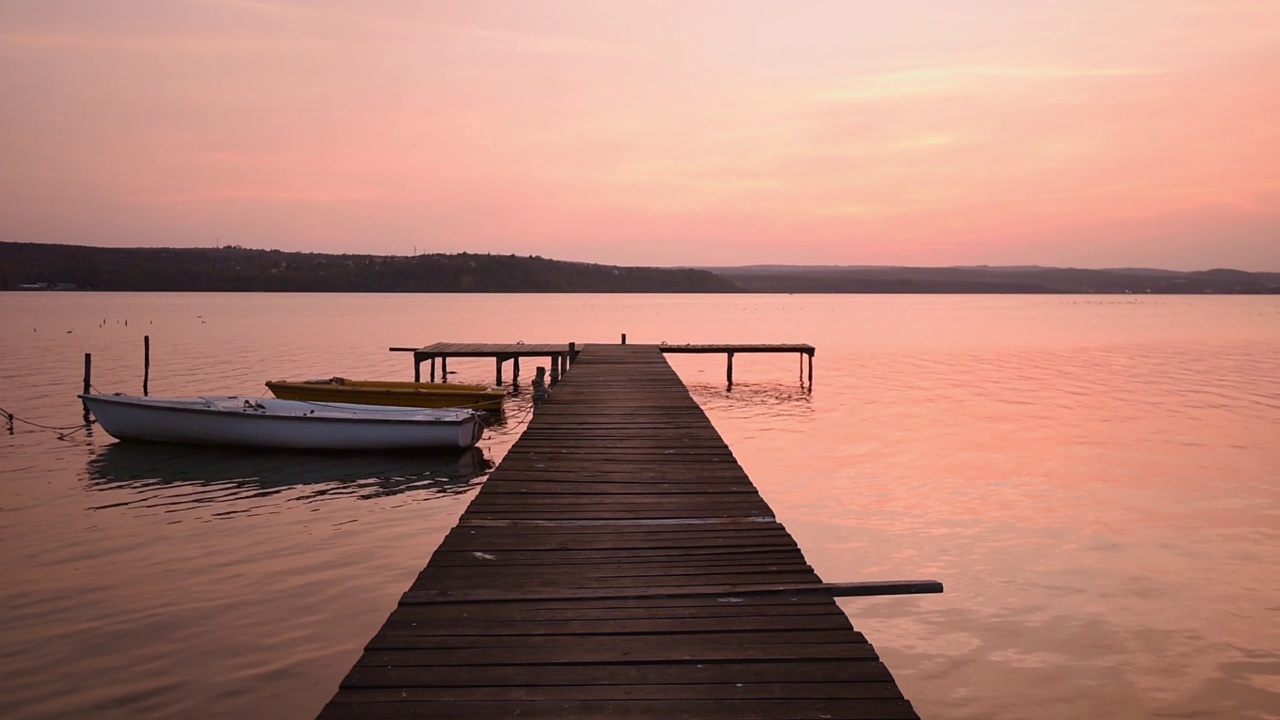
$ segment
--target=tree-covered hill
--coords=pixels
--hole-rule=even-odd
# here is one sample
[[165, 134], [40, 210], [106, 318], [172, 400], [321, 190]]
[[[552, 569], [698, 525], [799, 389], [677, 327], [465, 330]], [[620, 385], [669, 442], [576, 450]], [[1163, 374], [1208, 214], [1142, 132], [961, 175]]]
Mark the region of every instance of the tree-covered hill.
[[1141, 269], [1087, 269], [1036, 267], [753, 266], [675, 269], [626, 267], [559, 261], [535, 257], [462, 253], [407, 256], [345, 255], [256, 250], [231, 246], [220, 248], [117, 248], [0, 242], [0, 290], [20, 289], [23, 285], [72, 286], [78, 289], [118, 291], [419, 292], [788, 293], [1280, 293], [1280, 274], [1222, 269], [1194, 272]]
[[0, 243], [0, 289], [17, 289], [24, 285], [69, 284], [79, 289], [115, 291], [418, 292], [659, 292], [682, 293], [741, 291], [733, 281], [702, 270], [623, 267], [560, 261], [541, 258], [462, 253], [407, 256], [341, 255], [233, 248], [114, 248], [28, 243]]

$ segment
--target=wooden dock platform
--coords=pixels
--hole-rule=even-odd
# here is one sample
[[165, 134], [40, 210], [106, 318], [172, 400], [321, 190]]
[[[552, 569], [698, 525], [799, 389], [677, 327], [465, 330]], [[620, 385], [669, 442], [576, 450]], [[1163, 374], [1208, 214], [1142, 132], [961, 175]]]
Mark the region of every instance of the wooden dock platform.
[[808, 357], [808, 382], [811, 388], [813, 381], [813, 361], [816, 351], [812, 345], [804, 344], [683, 344], [669, 345], [664, 343], [658, 347], [665, 354], [725, 354], [727, 359], [726, 370], [726, 379], [730, 386], [733, 382], [733, 362], [735, 354], [786, 353], [797, 353], [801, 355], [802, 371], [804, 358]]
[[871, 646], [853, 627], [655, 345], [592, 345], [583, 349], [571, 372], [536, 411], [529, 426], [485, 484], [320, 714], [321, 718], [431, 717], [436, 718], [685, 718], [777, 720], [918, 717]]
[[441, 363], [441, 378], [447, 382], [447, 362], [449, 358], [494, 358], [496, 362], [495, 385], [503, 384], [503, 364], [509, 361], [513, 363], [512, 372], [513, 381], [518, 379], [521, 358], [547, 358], [550, 364], [552, 381], [557, 381], [577, 353], [575, 343], [460, 343], [438, 342], [424, 347], [390, 347], [390, 352], [412, 352], [414, 361], [414, 382], [421, 382], [421, 364], [430, 361], [430, 381], [435, 383], [437, 359]]
[[[495, 384], [503, 384], [503, 365], [509, 361], [513, 363], [512, 380], [518, 380], [521, 358], [545, 358], [549, 359], [552, 381], [557, 381], [578, 353], [576, 343], [462, 343], [438, 342], [420, 347], [390, 347], [389, 352], [413, 352], [415, 382], [421, 382], [421, 364], [430, 361], [430, 381], [435, 382], [437, 360], [441, 363], [442, 379], [447, 382], [447, 362], [449, 358], [494, 358], [496, 362]], [[730, 385], [733, 381], [733, 361], [735, 354], [797, 353], [809, 359], [808, 380], [812, 386], [815, 347], [806, 344], [673, 344], [663, 343], [657, 346], [663, 354], [725, 354], [727, 358], [726, 378]], [[620, 344], [626, 345], [625, 333]]]

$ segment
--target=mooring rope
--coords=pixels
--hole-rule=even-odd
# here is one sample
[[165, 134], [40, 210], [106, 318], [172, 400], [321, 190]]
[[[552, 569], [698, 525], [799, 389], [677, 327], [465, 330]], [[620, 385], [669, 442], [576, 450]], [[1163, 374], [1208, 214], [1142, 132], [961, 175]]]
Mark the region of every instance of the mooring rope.
[[59, 433], [55, 439], [63, 440], [96, 424], [96, 417], [86, 422], [71, 426], [52, 426], [22, 418], [0, 406], [0, 417], [4, 418], [9, 436], [15, 434], [15, 421], [41, 430]]
[[42, 424], [19, 417], [0, 406], [0, 415], [3, 415], [8, 423], [19, 422], [41, 429], [45, 430], [61, 432], [82, 429], [86, 426], [85, 423], [69, 426], [54, 426]]
[[492, 436], [505, 436], [515, 433], [534, 411], [534, 407], [531, 403], [518, 417], [508, 418], [510, 427], [504, 430], [497, 430], [495, 425], [490, 425], [486, 424], [486, 429]]

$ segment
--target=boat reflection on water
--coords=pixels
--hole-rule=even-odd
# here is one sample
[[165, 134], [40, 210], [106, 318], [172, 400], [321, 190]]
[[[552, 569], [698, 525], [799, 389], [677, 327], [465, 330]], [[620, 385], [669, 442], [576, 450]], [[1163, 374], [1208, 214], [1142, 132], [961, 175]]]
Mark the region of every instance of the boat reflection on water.
[[369, 499], [409, 493], [422, 494], [422, 499], [463, 494], [476, 489], [494, 466], [479, 447], [439, 454], [369, 453], [350, 455], [164, 444], [119, 442], [101, 448], [87, 463], [88, 487], [97, 491], [127, 491], [128, 497], [99, 508], [155, 503], [160, 500], [180, 506], [265, 498], [281, 495], [283, 500]]

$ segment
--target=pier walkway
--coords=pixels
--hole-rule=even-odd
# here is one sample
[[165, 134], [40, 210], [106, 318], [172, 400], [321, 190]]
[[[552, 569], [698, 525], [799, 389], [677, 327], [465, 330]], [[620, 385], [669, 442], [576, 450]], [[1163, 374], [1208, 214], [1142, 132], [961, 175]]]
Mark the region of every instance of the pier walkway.
[[756, 720], [917, 718], [872, 646], [856, 631], [759, 493], [655, 345], [591, 345], [586, 347], [445, 539], [320, 714], [321, 718], [431, 717], [436, 718], [690, 718]]

